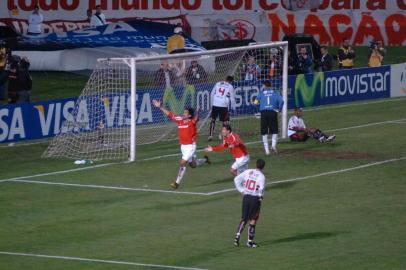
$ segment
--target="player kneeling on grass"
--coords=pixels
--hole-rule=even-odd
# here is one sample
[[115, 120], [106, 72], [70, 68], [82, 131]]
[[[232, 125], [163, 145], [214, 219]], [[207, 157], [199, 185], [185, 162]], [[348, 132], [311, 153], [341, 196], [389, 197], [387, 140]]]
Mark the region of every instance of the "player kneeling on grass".
[[306, 128], [303, 118], [302, 119], [303, 112], [302, 108], [296, 107], [294, 109], [294, 115], [289, 119], [288, 126], [288, 135], [292, 141], [299, 141], [301, 142], [305, 141], [310, 137], [314, 138], [320, 142], [330, 142], [335, 140], [336, 136], [334, 135], [328, 135], [324, 133], [320, 130], [316, 128]]
[[262, 172], [265, 166], [265, 161], [259, 158], [256, 163], [256, 169], [249, 169], [240, 174], [234, 178], [235, 186], [239, 192], [243, 194], [242, 211], [242, 215], [241, 220], [239, 224], [234, 241], [234, 245], [238, 247], [239, 245], [241, 233], [242, 233], [248, 221], [249, 222], [248, 239], [247, 246], [252, 248], [259, 247], [253, 240], [255, 235], [255, 226], [260, 214], [261, 202], [263, 198], [263, 193], [265, 185], [265, 177]]
[[185, 108], [183, 114], [178, 116], [163, 107], [160, 100], [153, 100], [153, 105], [161, 110], [168, 118], [176, 123], [178, 127], [179, 142], [181, 146], [182, 157], [180, 161], [180, 166], [178, 174], [176, 181], [175, 181], [170, 184], [172, 188], [176, 189], [178, 188], [185, 173], [187, 162], [193, 168], [201, 165], [205, 163], [210, 163], [208, 157], [206, 156], [202, 159], [195, 159], [197, 131], [196, 126], [198, 119], [198, 113], [195, 114], [195, 110], [192, 108]]
[[230, 169], [231, 175], [235, 176], [247, 169], [248, 164], [249, 160], [249, 156], [248, 151], [244, 143], [241, 139], [239, 135], [233, 132], [230, 125], [224, 125], [221, 132], [223, 139], [223, 143], [219, 145], [215, 146], [209, 146], [205, 148], [205, 152], [218, 152], [223, 151], [230, 148], [230, 151], [235, 160]]

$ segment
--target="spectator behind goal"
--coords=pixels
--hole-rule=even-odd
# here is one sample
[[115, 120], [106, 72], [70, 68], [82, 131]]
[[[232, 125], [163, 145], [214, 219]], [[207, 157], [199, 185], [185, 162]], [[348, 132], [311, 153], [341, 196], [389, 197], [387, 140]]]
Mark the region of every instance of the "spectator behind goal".
[[191, 61], [191, 65], [186, 69], [186, 74], [185, 72], [187, 83], [189, 84], [193, 84], [191, 85], [205, 83], [207, 82], [207, 74], [203, 66], [199, 64], [196, 60], [192, 60], [194, 61]]
[[96, 27], [100, 26], [105, 25], [107, 24], [105, 15], [102, 12], [101, 6], [99, 5], [97, 5], [95, 14], [92, 15], [90, 22], [90, 27]]

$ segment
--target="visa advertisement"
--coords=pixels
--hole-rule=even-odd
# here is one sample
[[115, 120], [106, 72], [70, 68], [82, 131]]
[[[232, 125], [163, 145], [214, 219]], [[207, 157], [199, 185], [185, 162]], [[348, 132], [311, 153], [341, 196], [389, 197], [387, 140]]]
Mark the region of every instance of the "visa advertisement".
[[[101, 125], [107, 128], [120, 128], [129, 126], [131, 122], [130, 115], [131, 111], [130, 96], [129, 92], [107, 94], [42, 102], [0, 106], [0, 143], [38, 139], [55, 136], [60, 133], [91, 131], [96, 129]], [[389, 97], [391, 88], [391, 66], [385, 66], [377, 68], [367, 68], [335, 71], [294, 76], [289, 76], [288, 85], [288, 109], [297, 106], [304, 107]], [[161, 89], [138, 89], [136, 96], [136, 117], [137, 125], [150, 125], [167, 121], [160, 110], [150, 105], [153, 99], [163, 99], [164, 106], [175, 113], [181, 113], [185, 106], [200, 107], [203, 111], [202, 118], [210, 112], [210, 93], [214, 84], [198, 84], [180, 87]], [[251, 104], [261, 89], [263, 81], [256, 81], [252, 83], [242, 82], [235, 83], [235, 90], [236, 110], [231, 114], [235, 116], [258, 113], [258, 107]], [[406, 75], [403, 64], [398, 76], [402, 83]], [[276, 86], [282, 82], [279, 77], [272, 82]]]

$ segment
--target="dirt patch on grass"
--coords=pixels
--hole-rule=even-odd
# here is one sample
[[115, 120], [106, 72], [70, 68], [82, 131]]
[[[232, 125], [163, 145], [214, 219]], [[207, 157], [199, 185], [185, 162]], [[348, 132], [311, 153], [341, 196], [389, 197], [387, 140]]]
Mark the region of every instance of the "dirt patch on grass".
[[282, 156], [283, 155], [292, 156], [309, 159], [316, 158], [323, 159], [327, 159], [350, 160], [374, 160], [377, 158], [373, 155], [368, 153], [363, 153], [348, 151], [334, 152], [330, 152], [308, 151], [300, 151], [290, 150], [281, 151]]

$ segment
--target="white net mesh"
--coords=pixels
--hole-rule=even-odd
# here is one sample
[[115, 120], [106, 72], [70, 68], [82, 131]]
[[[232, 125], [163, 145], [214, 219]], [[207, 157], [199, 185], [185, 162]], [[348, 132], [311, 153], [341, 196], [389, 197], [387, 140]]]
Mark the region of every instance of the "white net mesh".
[[[199, 135], [208, 136], [209, 130], [211, 107], [210, 95], [214, 85], [228, 76], [234, 76], [233, 82], [235, 97], [235, 110], [229, 110], [231, 126], [244, 137], [259, 135], [258, 107], [252, 104], [265, 80], [270, 80], [275, 89], [282, 89], [282, 74], [283, 52], [282, 47], [269, 44], [255, 49], [249, 47], [218, 52], [208, 51], [200, 55], [189, 54], [150, 59], [136, 59], [136, 144], [139, 145], [177, 139], [177, 127], [158, 109], [151, 104], [153, 99], [162, 100], [163, 106], [176, 114], [181, 114], [185, 107], [200, 108]], [[45, 157], [64, 157], [76, 159], [124, 159], [129, 157], [130, 147], [131, 104], [130, 100], [131, 88], [131, 71], [128, 59], [108, 59], [99, 61], [82, 93], [76, 102], [74, 110], [70, 113], [71, 117], [64, 122], [60, 134], [55, 137], [43, 155]], [[214, 135], [218, 135], [222, 123], [217, 120]]]

